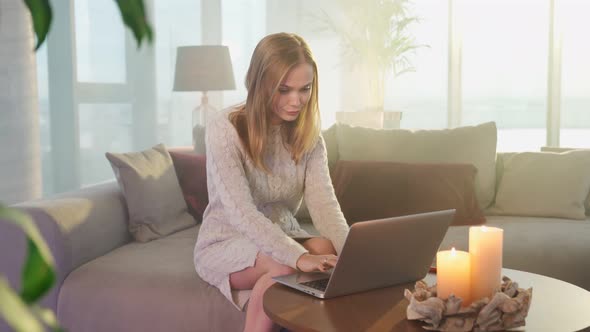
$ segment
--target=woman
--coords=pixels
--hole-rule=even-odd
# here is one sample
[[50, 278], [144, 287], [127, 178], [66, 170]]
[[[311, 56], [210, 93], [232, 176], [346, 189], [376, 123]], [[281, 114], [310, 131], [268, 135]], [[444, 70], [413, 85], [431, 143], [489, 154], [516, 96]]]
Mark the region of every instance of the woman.
[[[205, 212], [194, 252], [196, 270], [202, 279], [217, 287], [238, 309], [243, 310], [244, 303], [232, 297], [232, 290], [252, 289], [246, 314], [245, 331], [267, 331], [277, 328], [263, 311], [262, 300], [265, 290], [273, 284], [272, 277], [292, 273], [297, 269], [306, 272], [327, 270], [335, 266], [348, 231], [348, 227], [335, 197], [328, 170], [326, 149], [320, 131], [317, 67], [309, 47], [302, 38], [294, 34], [280, 33], [264, 37], [255, 48], [246, 78], [247, 98], [245, 104], [219, 112], [208, 124], [206, 137], [209, 204]], [[312, 237], [300, 227], [294, 216], [301, 203], [304, 197], [315, 227], [323, 237]]]

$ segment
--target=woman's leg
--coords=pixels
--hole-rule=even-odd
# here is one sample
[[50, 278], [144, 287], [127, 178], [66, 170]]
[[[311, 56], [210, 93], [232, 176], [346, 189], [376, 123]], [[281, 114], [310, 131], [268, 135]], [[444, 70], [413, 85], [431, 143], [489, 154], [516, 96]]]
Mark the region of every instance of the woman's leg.
[[230, 285], [232, 289], [252, 289], [247, 309], [245, 326], [244, 331], [277, 331], [279, 327], [272, 322], [264, 312], [262, 302], [264, 293], [274, 282], [271, 277], [293, 273], [296, 271], [288, 266], [279, 263], [275, 261], [269, 256], [259, 253], [256, 259], [254, 266], [245, 269], [241, 271], [235, 272], [230, 275]]

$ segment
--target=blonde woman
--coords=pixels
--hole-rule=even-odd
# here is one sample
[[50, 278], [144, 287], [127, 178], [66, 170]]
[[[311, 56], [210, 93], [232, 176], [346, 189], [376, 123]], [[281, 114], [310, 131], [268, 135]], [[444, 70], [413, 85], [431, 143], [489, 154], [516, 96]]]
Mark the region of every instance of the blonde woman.
[[[348, 227], [335, 197], [328, 170], [326, 148], [320, 133], [320, 119], [318, 105], [318, 72], [310, 48], [302, 38], [294, 34], [280, 33], [267, 36], [259, 42], [253, 53], [246, 79], [247, 99], [244, 104], [220, 112], [208, 122], [206, 138], [209, 204], [205, 212], [194, 252], [195, 267], [202, 279], [219, 288], [222, 294], [242, 311], [246, 302], [232, 297], [232, 290], [252, 289], [248, 302], [244, 331], [269, 331], [278, 329], [263, 311], [262, 301], [264, 292], [273, 284], [272, 277], [300, 271], [325, 271], [335, 265], [348, 231]], [[304, 198], [316, 228], [322, 237], [313, 237], [301, 228], [294, 216], [301, 203]]]

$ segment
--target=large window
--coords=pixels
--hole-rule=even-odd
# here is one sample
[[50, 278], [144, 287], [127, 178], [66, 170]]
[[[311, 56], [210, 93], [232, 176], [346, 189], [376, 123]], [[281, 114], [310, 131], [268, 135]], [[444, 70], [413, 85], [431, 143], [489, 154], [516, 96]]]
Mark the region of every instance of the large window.
[[415, 37], [416, 44], [428, 46], [417, 49], [414, 55], [409, 55], [416, 72], [407, 72], [395, 78], [391, 78], [387, 81], [385, 97], [385, 108], [402, 112], [401, 127], [406, 128], [445, 128], [447, 124], [448, 45], [448, 2], [443, 0], [416, 2], [412, 9], [412, 14], [420, 18], [419, 22], [413, 24], [410, 28], [410, 34]]
[[51, 147], [51, 126], [49, 108], [48, 66], [47, 57], [47, 42], [35, 53], [37, 65], [37, 79], [39, 106], [39, 119], [40, 139], [42, 174], [42, 183], [43, 195], [47, 195], [53, 192], [52, 160]]
[[587, 35], [590, 30], [590, 22], [587, 17], [590, 12], [590, 2], [579, 0], [558, 0], [556, 8], [556, 29], [558, 29], [558, 47], [561, 46], [561, 113], [560, 146], [567, 147], [577, 147], [590, 148], [590, 40]]
[[128, 104], [79, 104], [79, 132], [81, 172], [81, 185], [84, 186], [107, 180], [114, 177], [113, 172], [108, 162], [105, 157], [105, 152], [125, 152], [132, 151], [133, 147], [131, 134], [132, 122], [132, 107]]
[[[128, 54], [126, 43], [126, 33], [116, 3], [90, 0], [75, 0], [75, 37], [74, 50], [78, 78], [74, 82], [74, 110], [77, 115], [80, 170], [79, 185], [84, 186], [114, 178], [111, 167], [105, 157], [105, 152], [125, 152], [133, 150], [133, 109], [131, 103], [133, 98], [128, 87], [133, 82], [129, 74], [133, 71], [126, 61]], [[120, 99], [125, 99], [126, 103], [122, 104]], [[144, 97], [137, 94], [138, 99]]]
[[85, 0], [75, 0], [75, 25], [76, 45], [77, 77], [79, 82], [108, 83], [126, 83], [125, 43], [125, 31], [120, 18], [120, 14], [115, 3], [107, 1]]
[[[341, 48], [341, 37], [330, 31], [323, 31], [318, 28], [318, 22], [317, 13], [324, 11], [329, 13], [334, 11], [333, 3], [319, 1], [295, 10], [300, 10], [300, 23], [297, 31], [308, 43], [313, 53], [318, 69], [319, 96], [318, 94], [322, 129], [326, 129], [336, 122], [336, 112], [345, 111], [354, 111], [354, 106], [347, 102], [345, 90], [349, 81], [346, 74], [347, 68], [345, 61], [342, 57], [344, 53]], [[279, 16], [281, 12], [277, 11], [276, 13], [269, 13], [269, 15], [275, 14]]]
[[199, 92], [172, 92], [173, 87], [177, 46], [201, 45], [201, 0], [155, 0], [154, 6], [155, 20], [154, 25], [156, 38], [154, 43], [156, 59], [157, 119], [158, 133], [158, 140], [173, 146], [186, 145], [191, 145], [192, 137], [192, 110], [199, 105], [201, 96]]
[[546, 105], [548, 46], [549, 6], [548, 0], [481, 0], [457, 2], [457, 15], [461, 25], [462, 47], [462, 124], [468, 125], [489, 121], [496, 121], [498, 128], [498, 151], [537, 151], [546, 143]]
[[[42, 48], [36, 53], [40, 111], [40, 129], [44, 194], [71, 189], [77, 185], [86, 185], [112, 178], [113, 174], [104, 156], [105, 151], [119, 152], [140, 150], [157, 141], [172, 146], [191, 145], [192, 108], [200, 104], [201, 92], [172, 92], [177, 46], [202, 45], [204, 39], [229, 46], [237, 88], [211, 97], [214, 107], [221, 108], [246, 100], [244, 79], [254, 47], [265, 34], [280, 31], [295, 31], [307, 40], [314, 51], [320, 74], [320, 103], [323, 129], [335, 122], [335, 112], [358, 110], [353, 101], [359, 99], [358, 84], [349, 73], [340, 40], [336, 34], [318, 31], [309, 17], [324, 10], [331, 13], [337, 2], [310, 3], [238, 0], [146, 0], [155, 34], [154, 45], [143, 45], [139, 51], [129, 32], [123, 25], [115, 3], [111, 1], [74, 0], [74, 11], [71, 24], [63, 25], [51, 37], [67, 47]], [[586, 17], [590, 9], [590, 3], [583, 0], [433, 0], [412, 2], [409, 13], [421, 19], [409, 28], [416, 44], [427, 45], [409, 56], [415, 71], [386, 79], [385, 110], [402, 111], [401, 128], [441, 128], [495, 121], [498, 127], [498, 151], [536, 151], [550, 139], [555, 143], [559, 129], [559, 146], [590, 148], [590, 41], [586, 35], [590, 25]], [[56, 90], [67, 95], [56, 105], [71, 103], [71, 108], [50, 113], [51, 96]], [[57, 63], [57, 67], [73, 65], [75, 77], [70, 78], [57, 69], [48, 67], [48, 63]], [[554, 117], [548, 119], [548, 94], [556, 98], [552, 109], [559, 118], [559, 128]], [[73, 167], [81, 167], [73, 173], [77, 180], [63, 185], [64, 172], [69, 172]], [[67, 12], [71, 5], [67, 2], [56, 2], [56, 11]], [[218, 17], [222, 20], [202, 22], [201, 17]], [[75, 166], [68, 165], [65, 157], [74, 159]], [[56, 148], [51, 142], [61, 142]]]
[[222, 44], [228, 46], [230, 52], [236, 84], [236, 90], [223, 92], [223, 99], [224, 106], [240, 103], [245, 101], [247, 93], [244, 82], [252, 53], [259, 40], [266, 35], [266, 1], [234, 0], [229, 1], [222, 0]]

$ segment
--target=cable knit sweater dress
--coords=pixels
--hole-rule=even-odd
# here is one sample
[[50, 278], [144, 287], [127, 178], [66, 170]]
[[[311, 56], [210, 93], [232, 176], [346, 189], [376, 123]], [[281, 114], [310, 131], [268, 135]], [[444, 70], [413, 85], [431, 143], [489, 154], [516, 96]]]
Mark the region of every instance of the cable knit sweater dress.
[[328, 170], [325, 144], [320, 135], [313, 150], [306, 154], [298, 164], [293, 161], [289, 152], [282, 143], [281, 126], [272, 126], [265, 156], [265, 161], [272, 174], [267, 174], [255, 167], [242, 146], [236, 130], [227, 117], [235, 109], [230, 108], [219, 112], [208, 122], [206, 136], [207, 158], [207, 173], [209, 204], [205, 211], [194, 252], [194, 260], [196, 271], [202, 279], [215, 286], [241, 311], [246, 301], [233, 299], [229, 281], [229, 274], [253, 266], [258, 252], [264, 253], [280, 263], [295, 268], [297, 259], [307, 251], [292, 238], [312, 237], [301, 228], [294, 216], [304, 198], [314, 225], [321, 235], [331, 240], [339, 255], [348, 232], [348, 227], [335, 197]]

